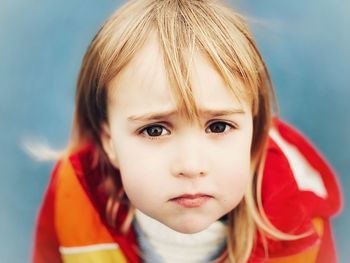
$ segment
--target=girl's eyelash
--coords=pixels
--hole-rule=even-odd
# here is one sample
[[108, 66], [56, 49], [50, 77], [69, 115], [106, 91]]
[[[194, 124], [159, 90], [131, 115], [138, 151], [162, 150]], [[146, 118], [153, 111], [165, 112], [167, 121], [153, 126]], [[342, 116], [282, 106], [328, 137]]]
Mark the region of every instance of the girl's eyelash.
[[[213, 120], [207, 124], [205, 130], [205, 132], [212, 134], [219, 135], [219, 136], [224, 135], [232, 130], [238, 129], [237, 125], [230, 122], [225, 121], [221, 120]], [[148, 138], [152, 140], [156, 139], [160, 139], [160, 137], [171, 134], [171, 133], [168, 128], [166, 128], [164, 124], [156, 123], [155, 124], [151, 124], [140, 129], [138, 133], [139, 134]], [[207, 132], [208, 130], [213, 124], [218, 124], [223, 125], [226, 127], [225, 128], [222, 132], [219, 128], [219, 132], [215, 132], [211, 131]], [[148, 132], [152, 131], [152, 127], [153, 128], [153, 132], [155, 132], [154, 136], [150, 135]], [[163, 134], [164, 131], [167, 131], [168, 134]]]
[[[233, 124], [233, 123], [221, 120], [214, 120], [210, 122], [205, 130], [207, 132], [208, 129], [214, 124], [220, 124], [225, 126], [225, 129], [222, 131], [217, 132], [213, 132], [213, 131], [207, 133], [209, 133], [219, 135], [224, 135], [232, 130], [237, 129], [237, 125]], [[227, 131], [227, 127], [229, 128]]]
[[[170, 135], [170, 131], [162, 124], [161, 124], [155, 123], [157, 124], [152, 124], [144, 127], [139, 130], [139, 134], [153, 140], [155, 139], [159, 139], [161, 137], [165, 135], [162, 135], [164, 130], [166, 130]], [[157, 136], [153, 136], [149, 134], [146, 134], [149, 128], [150, 129], [153, 128], [158, 128], [158, 134], [160, 130], [161, 132], [161, 134]], [[157, 132], [157, 130], [152, 130], [155, 131]]]

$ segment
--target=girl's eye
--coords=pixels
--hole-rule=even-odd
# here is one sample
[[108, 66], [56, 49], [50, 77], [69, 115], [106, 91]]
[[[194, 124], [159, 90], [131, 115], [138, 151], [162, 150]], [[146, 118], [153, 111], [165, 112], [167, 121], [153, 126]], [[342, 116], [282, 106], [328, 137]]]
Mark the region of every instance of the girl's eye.
[[156, 137], [168, 134], [169, 133], [163, 126], [159, 125], [155, 125], [147, 127], [143, 129], [142, 129], [140, 133], [147, 136], [152, 137]]
[[225, 122], [221, 121], [217, 121], [212, 123], [211, 123], [206, 130], [206, 132], [211, 133], [223, 133], [227, 131], [232, 128], [233, 128], [232, 125], [229, 124]]

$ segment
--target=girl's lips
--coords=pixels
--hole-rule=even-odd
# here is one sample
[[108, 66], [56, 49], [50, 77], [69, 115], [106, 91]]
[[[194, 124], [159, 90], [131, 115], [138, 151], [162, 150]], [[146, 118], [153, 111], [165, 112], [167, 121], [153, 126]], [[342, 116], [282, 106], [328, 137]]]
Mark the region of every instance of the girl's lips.
[[186, 208], [195, 208], [200, 207], [203, 205], [212, 198], [212, 196], [204, 194], [194, 194], [196, 195], [189, 194], [186, 194], [170, 199], [170, 201], [175, 203]]

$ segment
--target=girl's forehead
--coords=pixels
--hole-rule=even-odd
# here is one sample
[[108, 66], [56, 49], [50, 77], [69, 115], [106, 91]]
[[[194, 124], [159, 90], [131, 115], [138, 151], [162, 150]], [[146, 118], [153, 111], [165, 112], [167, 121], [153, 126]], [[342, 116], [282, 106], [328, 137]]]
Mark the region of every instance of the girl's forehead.
[[[165, 109], [176, 108], [176, 102], [177, 100], [168, 80], [165, 66], [158, 39], [156, 34], [151, 34], [141, 49], [137, 51], [135, 55], [132, 59], [117, 75], [108, 85], [109, 103], [112, 107], [114, 106], [126, 108], [141, 112], [143, 108], [154, 109]], [[241, 108], [246, 106], [242, 101], [238, 101], [231, 91], [226, 87], [224, 82], [220, 75], [205, 56], [199, 52], [189, 56], [187, 61], [190, 72], [190, 79], [193, 97], [198, 108]]]
[[113, 103], [121, 103], [126, 102], [123, 97], [130, 96], [139, 97], [145, 100], [153, 97], [154, 95], [163, 96], [164, 98], [159, 97], [160, 100], [168, 99], [169, 92], [164, 92], [168, 86], [167, 78], [162, 56], [160, 50], [159, 44], [153, 33], [150, 36], [141, 49], [137, 51], [133, 58], [131, 60], [115, 77], [108, 85], [109, 91], [109, 100]]

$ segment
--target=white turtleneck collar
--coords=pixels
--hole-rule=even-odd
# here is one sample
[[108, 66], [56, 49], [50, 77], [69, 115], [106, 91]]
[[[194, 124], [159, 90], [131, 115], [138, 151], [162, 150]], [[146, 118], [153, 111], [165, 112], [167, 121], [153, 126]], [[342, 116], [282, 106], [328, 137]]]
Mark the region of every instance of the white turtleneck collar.
[[226, 243], [227, 226], [222, 221], [216, 221], [206, 229], [198, 233], [192, 234], [184, 234], [175, 231], [154, 219], [144, 214], [140, 211], [136, 209], [136, 219], [134, 223], [140, 246], [144, 258], [144, 262], [161, 263], [176, 263], [180, 262], [185, 263], [191, 263], [208, 262], [219, 254], [223, 249]]

